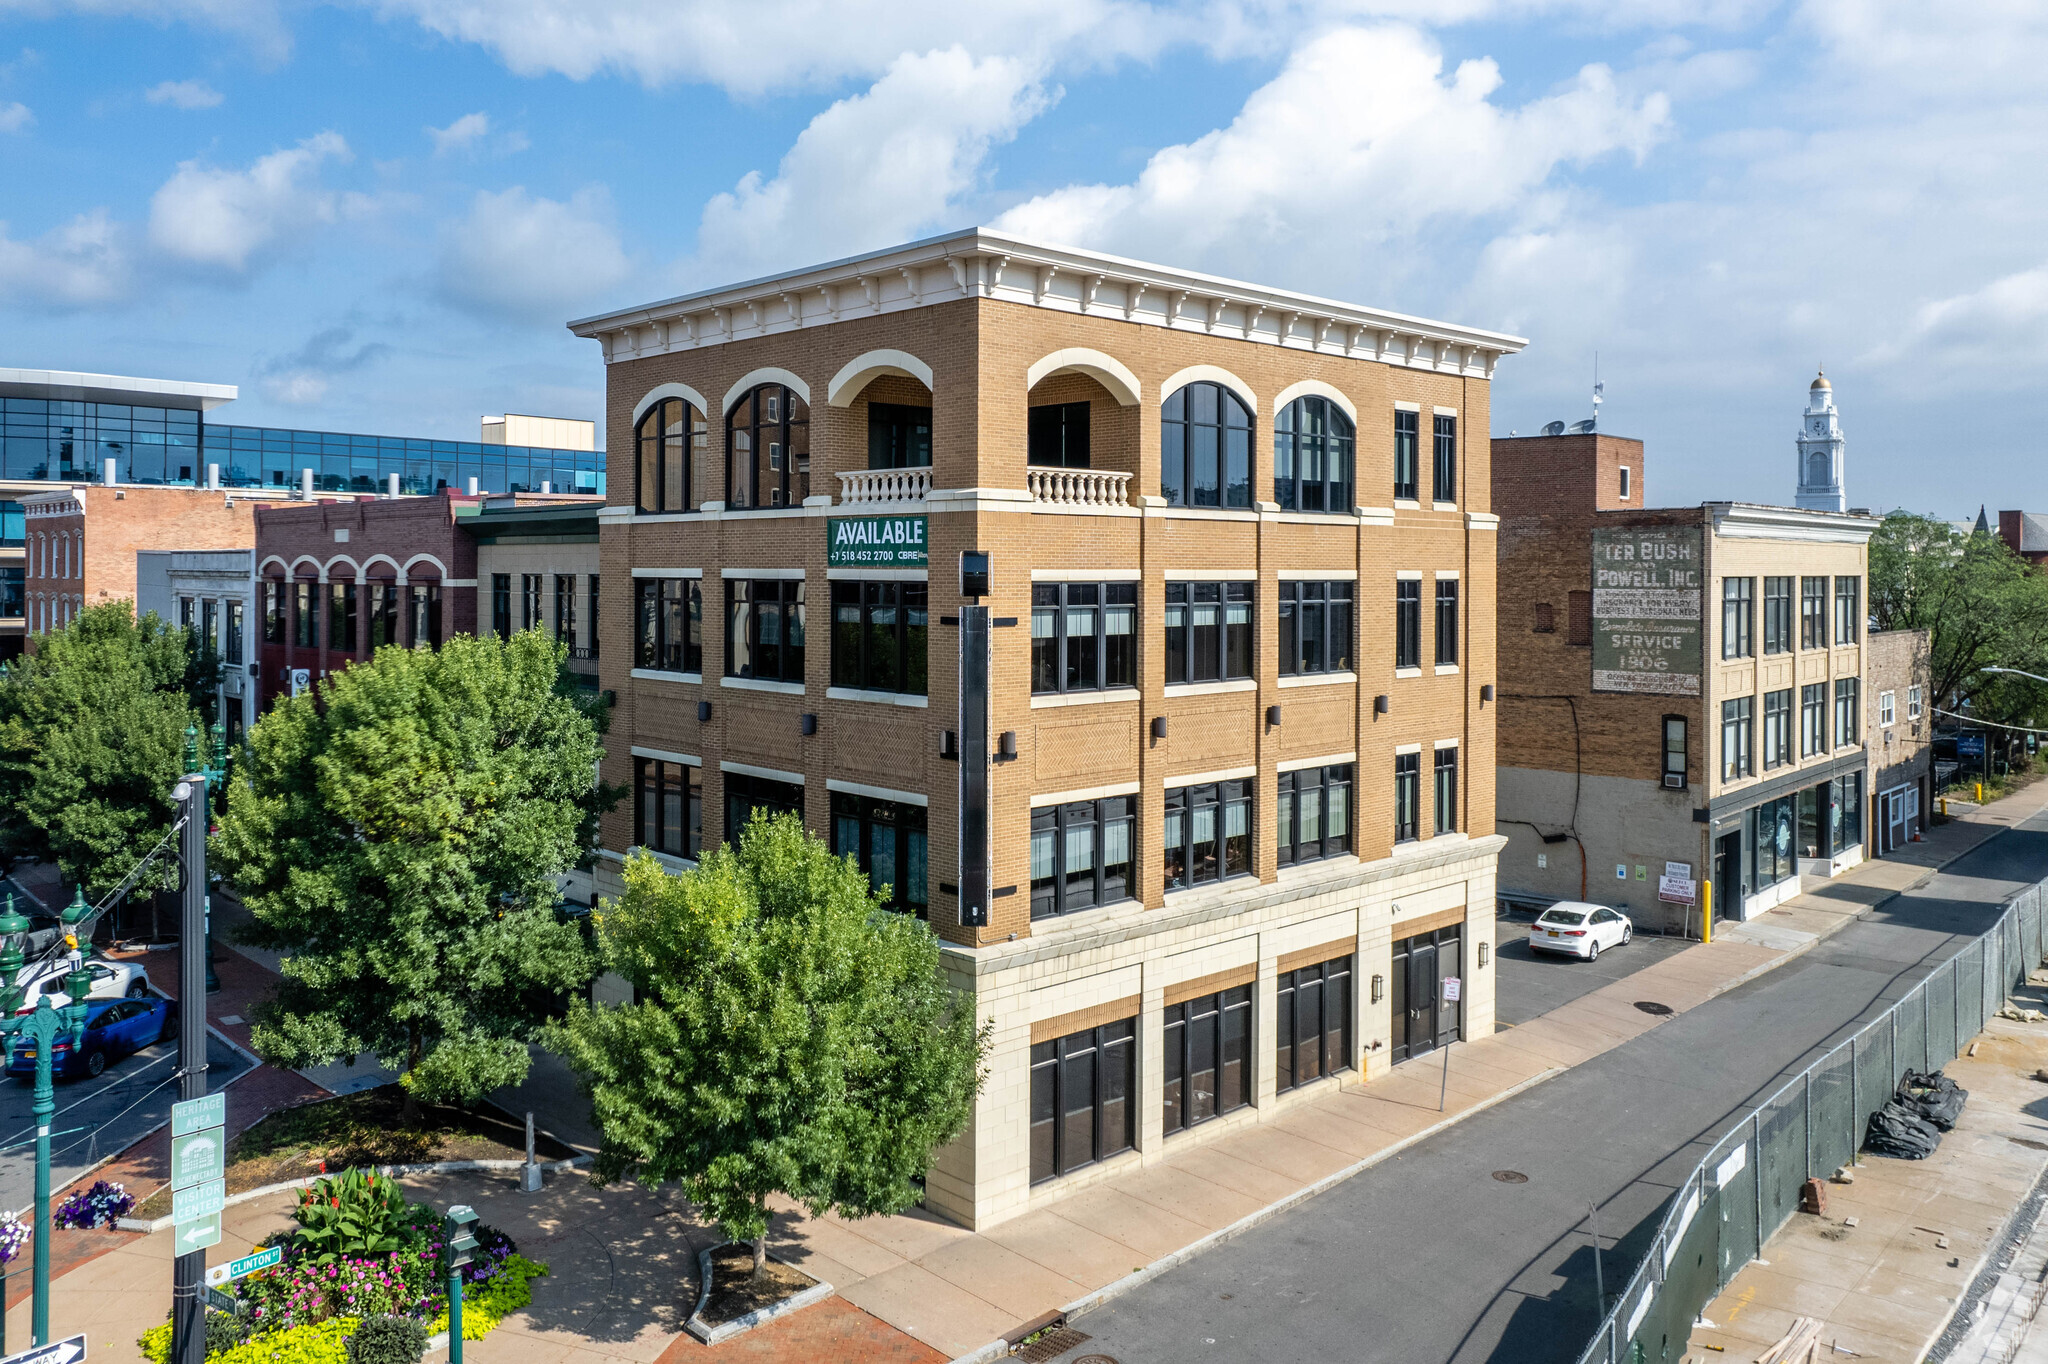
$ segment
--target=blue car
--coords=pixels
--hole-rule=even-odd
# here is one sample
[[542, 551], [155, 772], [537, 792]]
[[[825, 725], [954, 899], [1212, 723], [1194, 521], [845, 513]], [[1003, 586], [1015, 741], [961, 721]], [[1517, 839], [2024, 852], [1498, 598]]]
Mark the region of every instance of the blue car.
[[[172, 1002], [153, 995], [89, 1003], [82, 1046], [73, 1046], [69, 1036], [61, 1036], [52, 1048], [52, 1073], [64, 1077], [98, 1077], [110, 1062], [154, 1044], [171, 1035], [175, 1028], [175, 1007]], [[30, 1039], [17, 1037], [9, 1050], [7, 1073], [25, 1078], [33, 1077], [36, 1067], [36, 1043]]]

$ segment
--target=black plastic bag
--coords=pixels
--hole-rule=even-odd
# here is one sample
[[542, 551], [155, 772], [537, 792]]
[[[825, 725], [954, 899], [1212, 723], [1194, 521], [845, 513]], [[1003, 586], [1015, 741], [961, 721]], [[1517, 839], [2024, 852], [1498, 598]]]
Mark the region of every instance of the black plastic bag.
[[1887, 1102], [1871, 1115], [1864, 1146], [1870, 1154], [1902, 1159], [1924, 1159], [1939, 1147], [1942, 1132], [1895, 1099]]
[[1899, 1102], [1942, 1131], [1952, 1131], [1961, 1114], [1969, 1094], [1941, 1072], [1923, 1073], [1909, 1070], [1902, 1078], [1895, 1096]]

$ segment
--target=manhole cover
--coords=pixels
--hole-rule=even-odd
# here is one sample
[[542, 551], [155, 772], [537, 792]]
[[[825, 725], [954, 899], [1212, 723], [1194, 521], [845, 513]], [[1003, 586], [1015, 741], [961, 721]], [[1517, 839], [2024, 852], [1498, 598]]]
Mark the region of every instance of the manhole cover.
[[1492, 1179], [1498, 1182], [1510, 1184], [1520, 1184], [1528, 1182], [1528, 1176], [1522, 1172], [1511, 1170], [1497, 1170], [1492, 1173]]
[[1675, 1011], [1671, 1006], [1655, 1001], [1636, 1001], [1633, 1006], [1638, 1010], [1652, 1016], [1671, 1016]]
[[2048, 1151], [2048, 1144], [2037, 1140], [2018, 1137], [2008, 1137], [2008, 1140], [2014, 1144], [2030, 1149], [2041, 1151]]
[[1075, 1359], [1074, 1364], [1118, 1364], [1117, 1360], [1113, 1357], [1101, 1354], [1089, 1354]]
[[1090, 1336], [1069, 1326], [1057, 1326], [1046, 1331], [1035, 1340], [1014, 1351], [1014, 1357], [1029, 1364], [1047, 1364], [1088, 1340]]

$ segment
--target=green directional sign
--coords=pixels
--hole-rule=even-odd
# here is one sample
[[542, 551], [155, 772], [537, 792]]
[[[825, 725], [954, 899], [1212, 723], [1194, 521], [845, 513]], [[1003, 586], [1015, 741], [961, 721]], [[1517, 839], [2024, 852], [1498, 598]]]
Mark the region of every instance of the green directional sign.
[[179, 1254], [205, 1249], [218, 1244], [222, 1238], [222, 1224], [220, 1211], [214, 1211], [178, 1225], [174, 1229], [175, 1251]]
[[216, 1218], [225, 1206], [225, 1179], [216, 1180], [173, 1191], [173, 1223], [180, 1227], [204, 1217], [212, 1216]]
[[927, 568], [927, 517], [918, 515], [847, 518], [828, 518], [828, 567], [868, 567]]
[[283, 1252], [282, 1247], [272, 1247], [255, 1252], [248, 1256], [233, 1260], [223, 1266], [217, 1266], [207, 1271], [207, 1282], [211, 1284], [225, 1283], [281, 1263]]
[[215, 1310], [234, 1314], [238, 1307], [237, 1300], [231, 1295], [215, 1288], [209, 1287], [205, 1291], [207, 1306]]
[[221, 1092], [174, 1104], [172, 1112], [172, 1136], [177, 1137], [209, 1128], [225, 1126], [225, 1093]]
[[224, 1172], [224, 1128], [216, 1127], [173, 1138], [171, 1147], [172, 1185], [175, 1190], [223, 1178]]

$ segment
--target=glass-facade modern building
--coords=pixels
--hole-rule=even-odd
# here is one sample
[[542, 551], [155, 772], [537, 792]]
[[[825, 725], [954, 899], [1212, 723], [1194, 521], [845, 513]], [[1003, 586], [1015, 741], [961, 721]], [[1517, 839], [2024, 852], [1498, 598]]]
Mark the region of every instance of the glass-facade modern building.
[[[384, 492], [394, 472], [404, 493], [429, 494], [442, 489], [467, 490], [470, 478], [487, 492], [535, 492], [546, 482], [555, 492], [605, 492], [604, 453], [591, 451], [242, 426], [207, 421], [205, 409], [233, 399], [233, 388], [33, 371], [0, 371], [0, 481], [97, 482], [111, 458], [119, 483], [195, 486], [205, 481], [207, 464], [219, 464], [221, 482], [228, 486], [296, 486], [309, 468], [318, 491]], [[131, 401], [94, 401], [102, 397], [124, 397]]]

